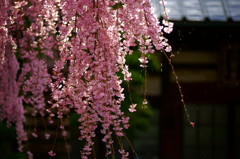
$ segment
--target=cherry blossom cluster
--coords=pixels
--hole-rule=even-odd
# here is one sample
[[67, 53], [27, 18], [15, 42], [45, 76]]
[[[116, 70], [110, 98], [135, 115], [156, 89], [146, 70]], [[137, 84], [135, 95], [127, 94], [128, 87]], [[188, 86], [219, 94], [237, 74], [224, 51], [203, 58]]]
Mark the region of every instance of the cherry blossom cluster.
[[26, 141], [27, 137], [25, 132], [24, 129], [23, 122], [25, 121], [23, 105], [22, 104], [22, 97], [18, 97], [19, 91], [19, 87], [18, 87], [16, 78], [19, 67], [19, 64], [14, 54], [14, 50], [16, 47], [13, 42], [14, 41], [8, 41], [6, 45], [5, 46], [5, 60], [2, 66], [0, 73], [0, 121], [5, 120], [6, 120], [9, 127], [11, 124], [15, 124], [16, 128], [17, 136], [19, 147], [18, 146], [19, 151], [23, 151], [23, 146], [21, 142]]
[[42, 59], [45, 57], [53, 58], [54, 40], [53, 34], [57, 33], [56, 32], [55, 24], [57, 20], [56, 8], [48, 8], [54, 5], [48, 5], [51, 4], [55, 1], [40, 1], [30, 0], [28, 1], [16, 2], [12, 17], [16, 21], [13, 25], [13, 29], [17, 30], [21, 30], [21, 35], [16, 35], [15, 40], [18, 45], [19, 53], [21, 58], [22, 64], [21, 72], [18, 80], [19, 86], [22, 90], [23, 101], [27, 104], [32, 105], [32, 115], [34, 116], [39, 112], [43, 117], [45, 110], [45, 101], [43, 93], [46, 91], [48, 86], [51, 81], [46, 62]]
[[[23, 128], [24, 112], [22, 103], [24, 103], [31, 106], [32, 111], [31, 112], [34, 117], [38, 113], [43, 116], [45, 112], [45, 102], [44, 93], [47, 89], [48, 86], [51, 81], [47, 70], [47, 66], [43, 60], [39, 58], [41, 54], [45, 54], [49, 56], [48, 50], [51, 50], [46, 45], [49, 40], [47, 39], [52, 39], [51, 32], [49, 27], [45, 28], [43, 22], [44, 18], [38, 15], [48, 16], [43, 13], [48, 10], [41, 5], [43, 4], [36, 1], [7, 1], [3, 1], [7, 9], [3, 9], [1, 15], [6, 15], [6, 20], [1, 18], [1, 30], [3, 27], [4, 35], [3, 37], [1, 33], [1, 39], [0, 44], [3, 51], [1, 52], [3, 57], [1, 59], [3, 63], [2, 69], [0, 72], [1, 76], [0, 80], [1, 88], [1, 96], [0, 103], [1, 109], [1, 120], [6, 119], [8, 123], [15, 123], [18, 136], [19, 150], [22, 151], [22, 141], [28, 140]], [[14, 119], [8, 119], [8, 116]], [[21, 66], [19, 69], [19, 61]], [[31, 156], [29, 151], [28, 155]], [[18, 62], [16, 57], [18, 57]], [[13, 110], [18, 109], [20, 110]]]
[[1, 69], [3, 64], [5, 60], [5, 51], [8, 39], [9, 39], [8, 32], [7, 24], [9, 23], [8, 16], [8, 12], [6, 11], [10, 10], [11, 6], [8, 1], [1, 0], [0, 3], [0, 16], [1, 14], [0, 19], [0, 69]]
[[17, 75], [19, 68], [19, 64], [15, 55], [16, 47], [17, 47], [14, 41], [10, 35], [10, 29], [7, 27], [12, 24], [12, 20], [9, 17], [9, 11], [13, 9], [13, 5], [9, 2], [11, 1], [2, 0], [0, 2], [0, 16], [1, 14], [0, 21], [0, 121], [6, 120], [8, 126], [15, 124], [17, 134], [17, 138], [19, 147], [18, 146], [19, 151], [23, 151], [23, 147], [22, 143], [27, 140], [27, 137], [24, 128], [23, 124], [25, 120], [24, 113], [24, 109], [22, 103], [22, 99], [19, 95], [19, 88], [17, 84]]
[[[158, 20], [153, 14], [149, 0], [36, 0], [29, 0], [13, 1], [1, 0], [0, 13], [2, 15], [0, 19], [0, 76], [1, 74], [0, 83], [0, 120], [6, 120], [10, 123], [15, 123], [17, 130], [20, 151], [22, 147], [21, 143], [26, 140], [26, 134], [23, 129], [24, 115], [23, 104], [31, 107], [31, 113], [34, 117], [39, 114], [43, 117], [47, 112], [50, 120], [55, 117], [61, 120], [73, 111], [79, 114], [79, 129], [80, 135], [79, 140], [84, 140], [86, 144], [81, 151], [82, 159], [88, 159], [94, 148], [94, 138], [96, 135], [96, 129], [100, 126], [101, 132], [103, 136], [102, 140], [106, 146], [106, 156], [111, 155], [115, 152], [113, 147], [114, 137], [119, 138], [125, 135], [123, 130], [129, 128], [129, 119], [121, 109], [121, 104], [124, 99], [123, 89], [121, 84], [124, 80], [128, 82], [132, 80], [131, 73], [126, 62], [126, 56], [134, 53], [133, 48], [137, 48], [141, 52], [141, 56], [139, 57], [140, 67], [146, 69], [148, 62], [147, 54], [156, 52], [154, 50], [164, 50], [171, 53], [171, 47], [163, 34], [172, 32], [173, 23], [164, 20], [162, 27]], [[120, 148], [117, 152], [122, 155], [122, 159], [127, 159], [129, 153], [124, 150], [123, 145], [120, 144]], [[47, 102], [51, 105], [50, 109], [46, 107], [46, 100], [43, 94], [50, 90], [52, 99]], [[129, 110], [131, 112], [136, 112], [137, 104], [131, 103]], [[65, 129], [61, 124], [62, 135], [67, 136]], [[55, 152], [53, 150], [49, 151], [49, 156], [56, 156]], [[29, 158], [33, 158], [32, 152], [27, 151]], [[144, 98], [143, 107], [146, 107], [148, 102]], [[117, 75], [120, 71], [123, 75], [123, 80]], [[54, 66], [51, 66], [46, 59], [50, 59]], [[33, 135], [37, 137], [37, 135], [34, 131]]]

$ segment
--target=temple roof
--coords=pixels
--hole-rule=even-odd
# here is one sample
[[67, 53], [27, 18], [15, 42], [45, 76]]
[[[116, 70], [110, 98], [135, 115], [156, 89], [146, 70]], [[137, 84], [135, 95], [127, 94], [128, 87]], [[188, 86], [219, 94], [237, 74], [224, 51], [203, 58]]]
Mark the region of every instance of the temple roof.
[[[165, 5], [170, 11], [168, 15], [169, 15], [170, 20], [180, 21], [184, 19], [188, 20], [189, 21], [204, 21], [207, 19], [211, 21], [223, 21], [231, 20], [236, 22], [240, 22], [240, 0], [167, 0], [167, 2]], [[159, 0], [151, 0], [152, 6], [153, 6], [155, 15], [159, 18], [163, 16], [163, 8], [161, 4], [160, 5]]]

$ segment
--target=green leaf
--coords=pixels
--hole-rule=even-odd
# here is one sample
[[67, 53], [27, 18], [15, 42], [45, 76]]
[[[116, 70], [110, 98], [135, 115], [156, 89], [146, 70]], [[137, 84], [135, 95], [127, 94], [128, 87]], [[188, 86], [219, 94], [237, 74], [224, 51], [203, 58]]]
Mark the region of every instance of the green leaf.
[[116, 10], [123, 7], [124, 4], [121, 2], [117, 3], [116, 4], [112, 6], [113, 10]]

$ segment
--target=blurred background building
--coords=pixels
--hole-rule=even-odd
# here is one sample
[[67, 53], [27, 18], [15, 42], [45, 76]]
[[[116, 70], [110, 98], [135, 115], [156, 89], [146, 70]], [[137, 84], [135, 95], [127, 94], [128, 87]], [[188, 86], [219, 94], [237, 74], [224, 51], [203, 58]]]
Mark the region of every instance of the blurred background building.
[[[156, 137], [152, 131], [151, 139], [159, 139], [157, 144], [155, 140], [155, 146], [143, 149], [153, 155], [148, 158], [173, 159], [240, 159], [240, 0], [168, 0], [165, 7], [170, 10], [169, 15], [170, 21], [174, 21], [174, 31], [167, 37], [175, 55], [173, 62], [181, 84], [184, 96], [190, 115], [191, 120], [197, 124], [193, 129], [187, 122], [176, 83], [174, 77], [166, 59], [162, 55], [161, 59], [162, 67], [160, 72], [149, 76], [149, 89], [149, 98], [153, 106], [154, 112], [158, 112], [155, 118], [159, 122], [154, 122], [157, 133]], [[151, 0], [156, 14], [161, 20], [164, 15], [163, 9], [159, 3], [159, 0]], [[158, 152], [158, 155], [152, 156]]]

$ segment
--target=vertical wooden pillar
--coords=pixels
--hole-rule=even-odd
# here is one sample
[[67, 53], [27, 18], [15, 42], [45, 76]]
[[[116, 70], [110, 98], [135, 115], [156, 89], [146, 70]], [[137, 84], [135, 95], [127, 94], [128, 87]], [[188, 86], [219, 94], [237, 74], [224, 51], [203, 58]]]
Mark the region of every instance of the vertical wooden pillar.
[[161, 122], [162, 120], [161, 144], [160, 142], [161, 148], [161, 153], [162, 159], [181, 159], [182, 157], [182, 109], [181, 105], [178, 104], [177, 99], [166, 99], [163, 103], [162, 113], [162, 117]]

